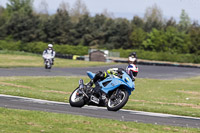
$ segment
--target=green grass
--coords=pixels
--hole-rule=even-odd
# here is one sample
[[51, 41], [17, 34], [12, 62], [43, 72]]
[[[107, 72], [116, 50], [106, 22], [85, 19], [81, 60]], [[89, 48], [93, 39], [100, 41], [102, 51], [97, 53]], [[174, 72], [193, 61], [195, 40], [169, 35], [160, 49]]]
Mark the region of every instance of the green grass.
[[200, 77], [194, 77], [194, 78], [166, 80], [144, 79], [142, 79], [136, 80], [136, 89], [133, 95], [128, 103], [125, 108], [127, 109], [142, 110], [142, 111], [159, 112], [173, 114], [184, 115], [195, 116], [200, 117], [200, 112], [199, 114], [200, 106]]
[[[20, 67], [44, 67], [44, 65], [42, 55], [39, 55], [30, 53], [15, 51], [0, 51], [0, 68]], [[117, 64], [115, 63], [111, 63], [99, 62], [95, 62], [81, 61], [75, 60], [63, 59], [55, 58], [55, 65], [52, 67], [90, 67], [97, 66], [108, 65]]]
[[[200, 77], [195, 77], [195, 78], [168, 80], [144, 79], [137, 79], [135, 83], [136, 83], [136, 88], [130, 97], [128, 102], [124, 108], [124, 109], [145, 111], [165, 113], [172, 114], [189, 116], [200, 117], [200, 112], [199, 114], [200, 106]], [[89, 82], [89, 78], [85, 77], [0, 77], [0, 93], [5, 94], [36, 98], [64, 102], [68, 102], [71, 92], [77, 87], [79, 79], [83, 78], [85, 82]]]
[[131, 122], [127, 122], [108, 119], [91, 118], [91, 117], [80, 116], [65, 114], [50, 113], [38, 111], [30, 111], [10, 109], [0, 108], [0, 132], [3, 133], [70, 133], [103, 133], [101, 132], [110, 133], [161, 133], [159, 132], [166, 133], [182, 132], [187, 133], [196, 133], [200, 131], [199, 129], [168, 126], [163, 126], [150, 124], [146, 124]]

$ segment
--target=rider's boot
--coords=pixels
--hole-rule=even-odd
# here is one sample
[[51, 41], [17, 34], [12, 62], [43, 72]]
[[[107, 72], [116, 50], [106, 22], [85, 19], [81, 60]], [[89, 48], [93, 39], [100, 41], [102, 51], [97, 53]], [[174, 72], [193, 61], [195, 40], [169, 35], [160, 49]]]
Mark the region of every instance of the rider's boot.
[[92, 79], [87, 85], [87, 87], [93, 87], [91, 86], [95, 83], [94, 82]]

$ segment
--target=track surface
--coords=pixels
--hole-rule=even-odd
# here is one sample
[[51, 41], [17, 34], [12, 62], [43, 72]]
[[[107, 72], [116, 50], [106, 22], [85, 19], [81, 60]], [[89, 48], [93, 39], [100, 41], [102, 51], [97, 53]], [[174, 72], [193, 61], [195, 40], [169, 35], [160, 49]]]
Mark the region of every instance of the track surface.
[[[125, 69], [127, 65], [126, 64], [122, 64], [123, 65], [108, 66], [102, 67], [98, 67], [78, 68], [53, 68], [50, 70], [46, 70], [43, 68], [0, 68], [0, 76], [86, 76], [86, 71], [90, 71], [94, 72], [103, 71], [107, 70], [108, 68], [117, 67], [123, 68]], [[199, 68], [195, 68], [177, 67], [172, 67], [160, 66], [156, 66], [138, 65], [139, 69], [138, 78], [145, 78], [164, 79], [184, 78], [188, 77], [199, 76], [200, 76], [200, 70]]]
[[[142, 112], [138, 111], [133, 111], [121, 110], [116, 112], [112, 112], [108, 111], [104, 108], [98, 108], [90, 106], [87, 106], [83, 108], [72, 108], [69, 104], [65, 103], [53, 102], [43, 100], [39, 100], [28, 98], [22, 98], [11, 96], [0, 95], [0, 107], [13, 108], [19, 109], [34, 110], [46, 111], [50, 112], [63, 113], [88, 116], [94, 117], [114, 119], [124, 121], [132, 121], [146, 123], [150, 123], [164, 125], [180, 126], [189, 127], [200, 128], [200, 118], [196, 118], [186, 117], [171, 115], [155, 113]], [[122, 65], [112, 66], [100, 67], [78, 68], [54, 68], [50, 70], [46, 70], [43, 68], [0, 68], [0, 76], [86, 76], [86, 71], [90, 71], [95, 72], [100, 71], [98, 70], [104, 71], [112, 67], [120, 67], [125, 69], [127, 65], [123, 64]], [[176, 67], [155, 66], [151, 66], [139, 65], [139, 72], [138, 77], [141, 78], [167, 79], [182, 78], [197, 76], [200, 76], [200, 69], [196, 68]]]
[[49, 101], [36, 99], [29, 98], [19, 97], [4, 95], [0, 95], [0, 107], [11, 108], [19, 109], [32, 110], [36, 110], [49, 112], [62, 113], [78, 115], [91, 116], [89, 117], [105, 118], [118, 120], [123, 121], [131, 121], [143, 123], [150, 123], [162, 125], [180, 126], [185, 127], [199, 128], [200, 130], [200, 118], [188, 117], [179, 116], [175, 115], [170, 115], [158, 113], [151, 113], [147, 112], [135, 111], [122, 110], [115, 112], [109, 111], [105, 108], [90, 106], [86, 106], [82, 108], [75, 108], [66, 103]]

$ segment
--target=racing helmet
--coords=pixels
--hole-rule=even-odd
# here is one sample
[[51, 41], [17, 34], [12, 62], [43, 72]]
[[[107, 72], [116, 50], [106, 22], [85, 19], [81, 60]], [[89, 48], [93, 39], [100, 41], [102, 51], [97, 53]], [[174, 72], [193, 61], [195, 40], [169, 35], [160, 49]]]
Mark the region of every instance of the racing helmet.
[[53, 48], [53, 45], [52, 44], [48, 44], [48, 48], [49, 47]]
[[132, 79], [137, 76], [138, 72], [138, 67], [137, 66], [133, 64], [129, 64], [126, 69], [126, 71], [128, 74]]
[[53, 45], [52, 44], [48, 44], [48, 49], [52, 49], [53, 47]]

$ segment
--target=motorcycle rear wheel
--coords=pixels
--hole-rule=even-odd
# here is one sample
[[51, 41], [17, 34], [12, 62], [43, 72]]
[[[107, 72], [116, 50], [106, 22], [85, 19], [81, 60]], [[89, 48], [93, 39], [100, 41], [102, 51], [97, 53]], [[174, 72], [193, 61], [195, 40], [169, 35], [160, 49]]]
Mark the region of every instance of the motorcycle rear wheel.
[[124, 90], [120, 89], [119, 91], [120, 91], [118, 96], [117, 96], [113, 98], [112, 98], [114, 94], [114, 92], [108, 100], [107, 109], [110, 111], [117, 111], [123, 107], [127, 102], [129, 98], [129, 94], [128, 94], [127, 90], [123, 89]]
[[85, 102], [83, 98], [84, 98], [83, 94], [82, 96], [78, 96], [77, 93], [79, 89], [78, 87], [77, 89], [75, 89], [72, 93], [70, 97], [69, 102], [72, 107], [83, 107], [85, 104]]

